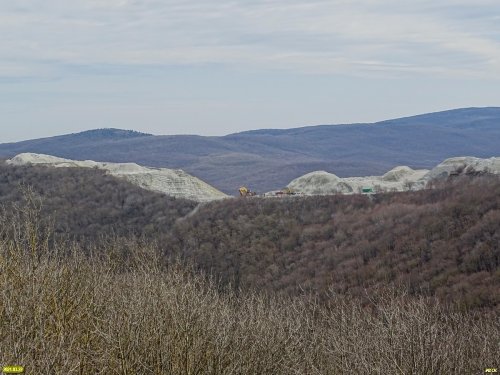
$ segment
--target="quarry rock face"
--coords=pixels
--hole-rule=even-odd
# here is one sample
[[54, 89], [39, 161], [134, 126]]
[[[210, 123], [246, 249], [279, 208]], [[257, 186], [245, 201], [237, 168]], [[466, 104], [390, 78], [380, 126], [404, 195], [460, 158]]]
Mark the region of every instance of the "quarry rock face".
[[[487, 159], [472, 157], [454, 157], [446, 160], [430, 170], [415, 170], [407, 166], [398, 166], [381, 176], [352, 177], [342, 178], [325, 171], [317, 171], [306, 174], [291, 181], [287, 187], [295, 193], [303, 195], [319, 195], [369, 193], [416, 190], [424, 189], [430, 182], [437, 181], [460, 175], [500, 174], [500, 157], [494, 157]], [[7, 161], [10, 165], [45, 165], [55, 167], [78, 167], [102, 169], [114, 176], [125, 179], [136, 185], [145, 189], [166, 194], [171, 196], [203, 202], [227, 198], [228, 196], [203, 181], [180, 170], [144, 167], [134, 163], [119, 163], [97, 162], [91, 160], [81, 161], [60, 158], [48, 155], [29, 153], [22, 153]], [[263, 196], [276, 196], [274, 191]]]
[[430, 171], [424, 178], [425, 181], [431, 181], [446, 178], [450, 176], [461, 175], [493, 174], [500, 174], [500, 157], [495, 157], [484, 159], [473, 157], [453, 157], [445, 160]]
[[[384, 174], [381, 178], [383, 181], [394, 182], [403, 180], [406, 178], [410, 178], [415, 177], [415, 173], [418, 172], [406, 166], [399, 166], [397, 167], [396, 167]], [[423, 172], [422, 173], [427, 170], [421, 170]]]
[[96, 162], [91, 160], [81, 161], [60, 158], [48, 155], [29, 153], [22, 153], [7, 161], [9, 165], [44, 165], [54, 167], [73, 167], [94, 168], [104, 170], [108, 173], [116, 177], [125, 179], [134, 184], [142, 188], [153, 191], [180, 198], [188, 199], [200, 202], [204, 202], [226, 198], [228, 196], [199, 179], [181, 170], [177, 170], [162, 168], [152, 168], [146, 167], [133, 163], [118, 163]]
[[349, 194], [372, 190], [372, 192], [389, 191], [401, 191], [410, 190], [416, 182], [426, 174], [429, 170], [414, 170], [408, 167], [397, 167], [382, 176], [353, 177], [341, 178], [327, 172], [321, 171], [309, 173], [294, 180], [287, 187], [298, 193], [302, 193], [306, 195], [329, 194]]
[[338, 189], [338, 192], [349, 192], [349, 188], [347, 191], [341, 191], [341, 178], [340, 178], [334, 174], [329, 173], [325, 171], [315, 171], [317, 172], [312, 172], [292, 181], [288, 186], [290, 188], [294, 191], [301, 192], [308, 194], [314, 195], [331, 194], [331, 187], [334, 186]]
[[429, 182], [445, 179], [453, 176], [489, 174], [500, 175], [500, 157], [494, 157], [486, 159], [471, 157], [454, 157], [446, 160], [431, 170], [414, 170], [407, 166], [398, 166], [381, 176], [354, 177], [342, 178], [330, 173], [323, 171], [312, 172], [291, 181], [288, 187], [297, 193], [309, 195], [346, 194], [366, 192], [383, 192], [396, 191], [419, 190], [425, 188]]

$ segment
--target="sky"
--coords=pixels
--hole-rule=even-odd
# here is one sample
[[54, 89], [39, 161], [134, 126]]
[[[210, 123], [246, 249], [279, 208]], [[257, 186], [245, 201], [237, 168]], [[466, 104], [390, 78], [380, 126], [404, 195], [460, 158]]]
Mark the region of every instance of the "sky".
[[9, 142], [108, 127], [136, 130], [156, 134], [185, 134], [222, 135], [250, 129], [271, 128], [289, 128], [309, 125], [369, 122], [461, 107], [500, 106], [500, 0], [224, 0], [211, 1], [203, 0], [17, 0], [0, 2], [0, 142]]

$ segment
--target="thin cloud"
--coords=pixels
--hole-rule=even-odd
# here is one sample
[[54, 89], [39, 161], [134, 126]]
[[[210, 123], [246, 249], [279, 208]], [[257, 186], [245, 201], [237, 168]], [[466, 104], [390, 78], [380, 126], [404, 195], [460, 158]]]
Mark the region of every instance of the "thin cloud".
[[[432, 74], [486, 76], [496, 79], [500, 71], [500, 33], [497, 15], [500, 11], [499, 2], [484, 0], [474, 1], [460, 0], [403, 2], [394, 0], [341, 0], [331, 1], [309, 0], [238, 1], [224, 0], [210, 3], [205, 1], [105, 0], [76, 0], [72, 1], [50, 0], [37, 2], [19, 0], [0, 3], [0, 76], [58, 75], [58, 64], [149, 65], [186, 65], [221, 64], [314, 73], [367, 75], [376, 74]], [[37, 67], [37, 61], [54, 61], [51, 69]], [[4, 61], [17, 61], [15, 68]]]

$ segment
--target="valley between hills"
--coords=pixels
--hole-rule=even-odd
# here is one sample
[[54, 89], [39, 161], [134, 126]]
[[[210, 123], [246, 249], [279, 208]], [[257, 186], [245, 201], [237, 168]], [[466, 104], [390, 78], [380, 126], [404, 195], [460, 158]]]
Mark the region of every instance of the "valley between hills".
[[180, 169], [206, 182], [226, 194], [232, 195], [242, 185], [260, 193], [282, 188], [294, 179], [314, 171], [325, 171], [341, 177], [380, 176], [398, 166], [407, 166], [413, 169], [430, 169], [449, 158], [464, 156], [483, 158], [499, 157], [500, 153], [500, 107], [466, 108], [427, 114], [369, 124], [344, 124], [312, 126], [292, 129], [262, 129], [216, 137], [207, 137], [195, 135], [154, 135], [118, 129], [98, 129], [79, 133], [12, 143], [0, 144], [0, 158], [9, 159], [21, 153], [36, 153], [76, 160], [93, 160], [98, 162], [135, 163], [143, 166], [174, 169]]
[[[3, 303], [0, 307], [0, 362], [22, 361], [40, 373], [94, 373], [97, 367], [102, 373], [327, 374], [358, 373], [477, 373], [497, 365], [500, 303], [500, 160], [497, 109], [465, 110], [361, 126], [383, 132], [432, 127], [453, 133], [448, 149], [432, 141], [403, 155], [391, 142], [367, 163], [354, 157], [349, 165], [341, 161], [301, 162], [287, 150], [262, 170], [258, 158], [276, 154], [235, 155], [230, 147], [216, 164], [236, 158], [237, 168], [229, 162], [226, 169], [204, 169], [208, 180], [181, 168], [182, 151], [173, 166], [158, 157], [166, 142], [179, 149], [188, 141], [194, 154], [206, 152], [207, 143], [225, 148], [227, 139], [237, 139], [243, 150], [258, 138], [263, 148], [278, 149], [266, 142], [283, 136], [306, 142], [307, 136], [324, 138], [326, 133], [358, 131], [335, 126], [278, 131], [265, 130], [230, 136], [225, 140], [194, 137], [167, 138], [113, 129], [101, 130], [0, 146], [0, 260], [0, 287]], [[243, 185], [259, 190], [257, 195], [240, 196], [237, 189]], [[199, 159], [213, 158], [221, 149], [216, 148]], [[95, 155], [96, 162], [86, 157], [71, 159], [68, 155]], [[446, 125], [432, 123], [436, 118], [449, 121]], [[210, 185], [216, 176], [224, 176], [219, 184]], [[231, 172], [246, 170], [246, 177]]]

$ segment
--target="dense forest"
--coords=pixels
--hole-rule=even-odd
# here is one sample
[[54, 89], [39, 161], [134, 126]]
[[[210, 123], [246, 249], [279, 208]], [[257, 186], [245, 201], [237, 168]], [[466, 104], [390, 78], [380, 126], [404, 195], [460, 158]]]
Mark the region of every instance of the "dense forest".
[[382, 286], [391, 285], [407, 290], [411, 294], [437, 296], [440, 300], [456, 304], [463, 308], [478, 307], [498, 309], [500, 304], [500, 180], [495, 177], [460, 177], [425, 191], [371, 195], [293, 197], [281, 199], [231, 199], [202, 205], [195, 209], [197, 203], [172, 198], [146, 191], [96, 170], [35, 167], [14, 167], [2, 165], [0, 169], [0, 201], [6, 210], [14, 202], [21, 202], [24, 190], [28, 186], [42, 198], [43, 219], [53, 221], [56, 236], [77, 238], [80, 242], [95, 243], [108, 236], [134, 238], [156, 244], [168, 259], [181, 259], [237, 290], [251, 289], [295, 295], [307, 292], [318, 293], [323, 299], [331, 292], [364, 296]]
[[23, 365], [28, 374], [253, 374], [257, 375], [324, 374], [480, 374], [487, 368], [498, 368], [498, 338], [500, 327], [493, 312], [459, 311], [433, 298], [408, 296], [405, 292], [390, 289], [371, 297], [368, 305], [350, 296], [332, 294], [326, 303], [321, 304], [312, 296], [290, 297], [250, 292], [236, 293], [178, 263], [165, 263], [157, 247], [128, 242], [129, 256], [122, 253], [123, 242], [102, 244], [100, 252], [85, 254], [77, 243], [68, 251], [66, 243], [48, 241], [50, 233], [42, 222], [39, 207], [28, 202], [20, 207], [13, 221], [11, 214], [0, 213], [0, 232], [13, 227], [18, 236], [0, 236], [0, 364]]
[[13, 204], [20, 204], [28, 189], [39, 197], [43, 213], [42, 218], [53, 223], [55, 236], [66, 237], [85, 242], [109, 236], [121, 236], [151, 237], [167, 231], [172, 227], [176, 220], [192, 211], [197, 203], [191, 201], [170, 197], [142, 189], [124, 180], [118, 179], [98, 169], [74, 168], [53, 168], [42, 166], [10, 166], [0, 161], [0, 205], [6, 210], [11, 209]]
[[424, 191], [366, 196], [360, 195], [278, 199], [250, 199], [213, 203], [203, 207], [193, 216], [177, 224], [172, 232], [168, 251], [176, 250], [188, 259], [239, 287], [251, 287], [273, 291], [280, 290], [294, 294], [299, 290], [322, 292], [330, 290], [364, 295], [371, 287], [391, 284], [405, 287], [412, 293], [434, 294], [445, 301], [458, 302], [464, 306], [498, 306], [500, 298], [500, 181], [496, 178], [477, 178], [461, 178]]
[[498, 367], [498, 357], [499, 225], [500, 180], [491, 178], [458, 179], [426, 191], [393, 194], [263, 199], [233, 199], [201, 205], [148, 192], [95, 170], [34, 167], [12, 167], [0, 166], [0, 363], [24, 365], [29, 374], [363, 374], [472, 374]]

